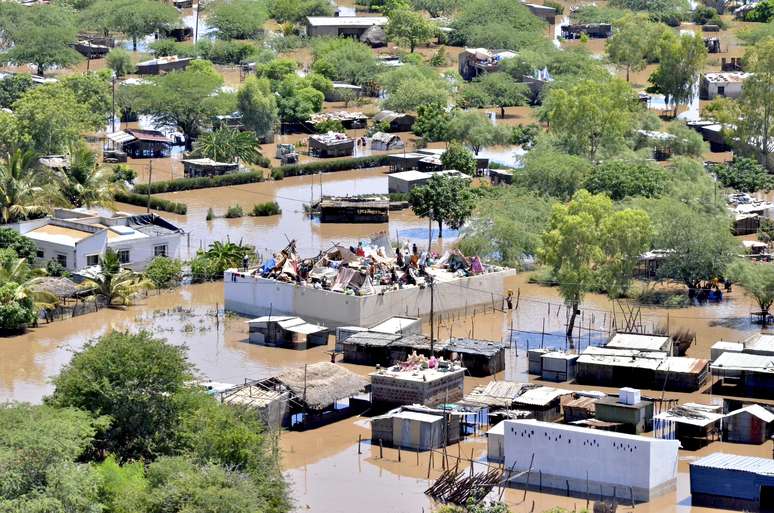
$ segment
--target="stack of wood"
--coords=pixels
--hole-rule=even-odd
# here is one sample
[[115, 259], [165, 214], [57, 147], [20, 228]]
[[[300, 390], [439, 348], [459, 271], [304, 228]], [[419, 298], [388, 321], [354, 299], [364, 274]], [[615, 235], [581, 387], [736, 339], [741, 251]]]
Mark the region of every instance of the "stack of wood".
[[457, 505], [468, 505], [472, 502], [477, 503], [484, 499], [494, 487], [500, 485], [503, 477], [503, 472], [498, 469], [491, 469], [486, 472], [476, 473], [468, 476], [466, 472], [449, 469], [442, 473], [432, 486], [426, 490], [425, 494], [442, 503], [449, 503]]

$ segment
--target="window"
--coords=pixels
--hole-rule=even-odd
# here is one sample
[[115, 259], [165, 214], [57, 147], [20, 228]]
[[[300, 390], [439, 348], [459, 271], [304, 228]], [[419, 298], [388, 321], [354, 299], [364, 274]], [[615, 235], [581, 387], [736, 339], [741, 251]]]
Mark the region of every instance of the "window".
[[158, 246], [154, 246], [154, 257], [163, 256], [161, 257], [166, 257], [167, 255], [167, 245], [156, 245]]
[[43, 259], [45, 256], [44, 251], [40, 249], [38, 249], [36, 253], [37, 258]]
[[720, 96], [724, 96], [725, 94], [725, 87], [723, 86], [718, 86], [718, 95]]
[[99, 264], [99, 255], [95, 254], [91, 255], [87, 255], [86, 258], [86, 262], [87, 266], [95, 266]]
[[122, 249], [117, 251], [118, 259], [119, 257], [119, 262], [122, 264], [128, 264], [130, 261], [130, 251], [127, 249]]
[[56, 257], [57, 262], [64, 267], [67, 267], [67, 259], [66, 255], [61, 254], [57, 254]]

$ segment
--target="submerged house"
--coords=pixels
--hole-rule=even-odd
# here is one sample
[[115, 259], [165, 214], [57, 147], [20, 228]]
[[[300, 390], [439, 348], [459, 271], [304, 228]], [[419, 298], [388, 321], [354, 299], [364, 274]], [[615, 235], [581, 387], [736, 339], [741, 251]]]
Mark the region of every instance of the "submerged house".
[[449, 362], [439, 362], [438, 367], [430, 367], [423, 363], [424, 359], [419, 357], [388, 368], [377, 367], [376, 371], [370, 374], [372, 399], [373, 403], [404, 405], [418, 404], [428, 406], [453, 403], [463, 398], [464, 369]]
[[136, 72], [140, 75], [157, 75], [161, 73], [177, 70], [181, 70], [185, 69], [192, 59], [187, 57], [179, 57], [176, 55], [171, 56], [160, 57], [144, 61], [138, 62], [136, 66]]
[[774, 391], [774, 356], [770, 356], [731, 352], [723, 352], [710, 366], [713, 379], [717, 381], [720, 386], [735, 386], [750, 394], [760, 394], [770, 398]]
[[372, 444], [380, 444], [392, 447], [397, 447], [419, 451], [424, 451], [438, 448], [459, 442], [461, 433], [460, 416], [448, 410], [425, 407], [416, 405], [400, 407], [385, 414], [371, 419], [372, 434], [371, 438]]
[[114, 148], [133, 158], [160, 158], [169, 157], [174, 141], [159, 131], [128, 128], [127, 129], [107, 134], [108, 140], [113, 144]]
[[658, 433], [662, 433], [661, 438], [673, 438], [679, 440], [684, 449], [693, 450], [698, 449], [707, 445], [718, 437], [720, 424], [724, 417], [720, 406], [714, 406], [691, 403], [686, 403], [654, 416], [654, 430]]
[[400, 149], [404, 147], [404, 143], [398, 135], [384, 132], [377, 132], [370, 136], [371, 151], [388, 151]]
[[771, 511], [774, 506], [774, 460], [771, 459], [722, 453], [715, 453], [689, 463], [691, 501], [693, 505], [744, 511]]
[[308, 139], [308, 146], [310, 155], [315, 157], [324, 158], [351, 156], [354, 152], [354, 140], [343, 133], [329, 132], [325, 134], [317, 134], [311, 135]]
[[306, 35], [310, 37], [315, 37], [330, 36], [334, 37], [343, 36], [360, 38], [370, 27], [382, 27], [386, 26], [388, 22], [388, 18], [384, 16], [307, 16], [305, 24]]
[[599, 399], [595, 405], [595, 418], [602, 421], [619, 423], [623, 426], [622, 431], [636, 434], [651, 431], [654, 413], [654, 406], [652, 401], [643, 400], [639, 390], [628, 388], [621, 388], [618, 397], [610, 396]]
[[415, 116], [408, 114], [395, 112], [388, 110], [383, 110], [372, 117], [373, 124], [386, 124], [386, 132], [406, 132], [411, 131], [416, 120]]
[[490, 51], [484, 48], [466, 48], [458, 55], [458, 71], [464, 80], [469, 81], [484, 73], [495, 72], [499, 70], [501, 63], [505, 60], [513, 58], [518, 55], [514, 51], [502, 49]]
[[355, 197], [323, 197], [319, 204], [320, 222], [325, 223], [385, 223], [389, 221], [390, 199], [383, 196], [357, 196]]
[[163, 256], [179, 258], [183, 230], [171, 222], [155, 214], [132, 215], [123, 213], [116, 213], [112, 216], [101, 216], [97, 213], [83, 209], [56, 209], [51, 217], [19, 222], [10, 226], [37, 246], [36, 264], [43, 266], [50, 260], [56, 261], [71, 272], [98, 265], [100, 258], [108, 248], [113, 249], [118, 255], [121, 265], [137, 271], [143, 270], [154, 257]]
[[239, 165], [235, 163], [218, 162], [208, 158], [194, 158], [192, 159], [183, 159], [182, 162], [184, 170], [184, 177], [189, 178], [216, 176], [221, 175], [239, 170]]
[[731, 442], [749, 444], [762, 444], [771, 439], [774, 434], [774, 412], [757, 404], [752, 404], [728, 413], [723, 420], [723, 427], [722, 436], [724, 441]]
[[718, 96], [730, 98], [736, 98], [740, 96], [744, 82], [751, 74], [744, 72], [715, 72], [711, 73], [706, 73], [701, 76], [699, 90], [701, 100], [711, 100]]
[[265, 316], [246, 321], [249, 328], [249, 343], [278, 347], [285, 347], [297, 349], [306, 349], [314, 346], [327, 345], [330, 332], [328, 328], [308, 323], [299, 317], [287, 316]]

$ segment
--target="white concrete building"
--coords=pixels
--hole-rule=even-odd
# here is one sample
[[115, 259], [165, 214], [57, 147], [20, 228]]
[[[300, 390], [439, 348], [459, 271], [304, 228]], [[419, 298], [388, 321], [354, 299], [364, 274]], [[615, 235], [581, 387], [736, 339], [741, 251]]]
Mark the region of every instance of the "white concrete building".
[[504, 434], [505, 468], [514, 469], [514, 473], [528, 471], [532, 462], [531, 473], [510, 480], [512, 485], [521, 486], [528, 480], [529, 486], [564, 494], [569, 489], [570, 493], [580, 497], [591, 496], [617, 497], [622, 500], [646, 501], [674, 490], [676, 486], [679, 441], [665, 440], [531, 420], [506, 420]]
[[388, 193], [407, 193], [415, 187], [425, 185], [433, 175], [438, 175], [450, 177], [457, 177], [470, 180], [469, 176], [455, 170], [448, 170], [432, 172], [423, 172], [415, 170], [409, 170], [388, 175]]
[[119, 213], [109, 217], [101, 216], [94, 212], [83, 209], [56, 209], [52, 217], [23, 221], [10, 226], [37, 245], [37, 264], [44, 265], [50, 260], [56, 260], [70, 272], [97, 265], [108, 247], [117, 252], [122, 265], [137, 271], [143, 270], [156, 255], [179, 259], [182, 229], [156, 214], [131, 215]]
[[[403, 288], [359, 296], [264, 278], [230, 269], [224, 275], [224, 292], [226, 309], [246, 315], [257, 316], [272, 314], [298, 316], [308, 321], [322, 324], [329, 327], [352, 326], [369, 326], [391, 316], [423, 316], [430, 313], [430, 287], [407, 286]], [[515, 270], [503, 268], [492, 272], [465, 277], [456, 277], [453, 273], [438, 272], [434, 287], [434, 307], [436, 313], [469, 309], [482, 305], [499, 306], [505, 293], [504, 279], [515, 274]]]
[[718, 96], [730, 98], [736, 98], [741, 95], [743, 83], [751, 74], [744, 72], [714, 72], [702, 74], [700, 82], [700, 98], [703, 100], [711, 100]]

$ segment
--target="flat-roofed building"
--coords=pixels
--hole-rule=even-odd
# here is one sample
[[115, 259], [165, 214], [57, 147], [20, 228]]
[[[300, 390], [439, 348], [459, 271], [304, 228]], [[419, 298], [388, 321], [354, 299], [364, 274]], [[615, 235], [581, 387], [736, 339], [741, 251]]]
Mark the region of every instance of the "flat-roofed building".
[[375, 26], [380, 27], [387, 26], [388, 18], [384, 16], [307, 16], [305, 25], [307, 36], [312, 37], [331, 36], [336, 37], [340, 36], [359, 37], [363, 35], [368, 29]]

